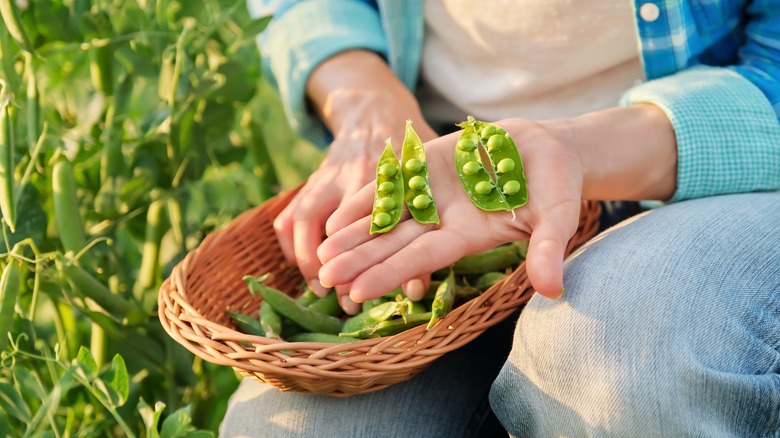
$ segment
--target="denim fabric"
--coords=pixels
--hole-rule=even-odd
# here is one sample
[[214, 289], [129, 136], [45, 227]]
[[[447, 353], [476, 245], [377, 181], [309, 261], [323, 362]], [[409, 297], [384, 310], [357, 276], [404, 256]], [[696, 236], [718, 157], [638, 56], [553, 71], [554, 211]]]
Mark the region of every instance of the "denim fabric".
[[510, 356], [492, 387], [490, 404], [511, 435], [521, 437], [596, 436], [705, 437], [780, 437], [780, 211], [780, 192], [703, 198], [659, 208], [606, 232], [565, 263], [565, 296], [557, 302], [535, 295], [519, 319]]
[[512, 321], [504, 322], [468, 345], [445, 356], [415, 378], [376, 393], [342, 399], [279, 392], [273, 387], [245, 380], [233, 398], [223, 425], [222, 437], [492, 437], [494, 428], [484, 402], [489, 390], [492, 409], [510, 434], [517, 437], [604, 436], [637, 437], [780, 437], [780, 192], [702, 198], [657, 208], [606, 231], [565, 262], [566, 294], [557, 302], [536, 295], [522, 311], [511, 342]]
[[224, 438], [304, 438], [356, 437], [379, 438], [472, 438], [491, 437], [502, 428], [490, 409], [488, 398], [489, 388], [509, 353], [513, 330], [516, 320], [514, 316], [487, 331], [471, 343], [442, 357], [409, 381], [397, 384], [379, 392], [343, 398], [282, 392], [271, 386], [245, 379], [231, 399], [220, 433]]

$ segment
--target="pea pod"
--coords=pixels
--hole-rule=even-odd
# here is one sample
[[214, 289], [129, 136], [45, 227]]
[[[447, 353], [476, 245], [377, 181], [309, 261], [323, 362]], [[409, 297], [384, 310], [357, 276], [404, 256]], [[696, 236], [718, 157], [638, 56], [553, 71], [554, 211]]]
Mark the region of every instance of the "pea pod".
[[424, 324], [430, 320], [432, 316], [431, 312], [417, 313], [408, 315], [403, 318], [398, 318], [390, 320], [380, 321], [373, 326], [364, 328], [350, 333], [343, 333], [339, 336], [352, 337], [362, 339], [390, 336], [403, 332], [417, 326]]
[[61, 275], [70, 285], [74, 292], [91, 299], [106, 310], [118, 316], [125, 316], [138, 312], [137, 307], [121, 296], [113, 293], [101, 282], [88, 272], [60, 255], [58, 261], [58, 265]]
[[329, 343], [342, 344], [357, 341], [358, 339], [350, 337], [346, 337], [325, 333], [300, 333], [290, 337], [288, 340], [292, 342], [314, 342]]
[[485, 122], [476, 121], [470, 117], [468, 122], [472, 123], [479, 135], [481, 143], [486, 149], [496, 177], [496, 184], [500, 189], [510, 210], [525, 205], [528, 200], [527, 185], [522, 162], [517, 146], [511, 136], [501, 127]]
[[94, 88], [105, 96], [109, 96], [113, 95], [114, 82], [113, 73], [114, 51], [110, 44], [97, 43], [93, 42], [94, 47], [89, 50], [89, 61], [90, 77]]
[[333, 316], [338, 316], [343, 312], [339, 304], [337, 294], [335, 290], [333, 290], [324, 297], [317, 300], [309, 305], [308, 308], [323, 314]]
[[402, 171], [404, 183], [404, 200], [412, 216], [417, 222], [425, 224], [431, 223], [438, 224], [439, 220], [436, 207], [430, 185], [427, 163], [422, 141], [413, 129], [411, 120], [407, 120], [404, 142], [402, 148]]
[[259, 323], [264, 333], [265, 337], [273, 339], [279, 339], [282, 332], [282, 321], [280, 316], [269, 303], [265, 301], [261, 303], [259, 311]]
[[13, 126], [10, 110], [10, 102], [0, 94], [0, 210], [6, 223], [13, 233], [15, 231], [16, 213], [16, 207], [14, 193], [14, 149]]
[[27, 81], [26, 100], [26, 114], [28, 149], [32, 153], [38, 141], [39, 133], [39, 119], [40, 103], [35, 72], [33, 66], [33, 56], [28, 54], [25, 59], [25, 69]]
[[400, 301], [391, 301], [383, 303], [346, 320], [341, 330], [342, 333], [351, 333], [375, 326], [379, 322], [387, 320], [397, 315], [401, 315], [409, 312], [411, 301], [407, 299]]
[[[6, 265], [0, 278], [0, 352], [4, 351], [8, 340], [8, 334], [13, 323], [15, 310], [15, 306], [21, 285], [21, 265], [15, 258], [9, 257]], [[18, 252], [15, 246], [13, 253]]]
[[314, 292], [307, 287], [304, 291], [300, 296], [296, 298], [296, 302], [303, 306], [308, 306], [318, 300], [319, 298]]
[[474, 285], [475, 288], [481, 291], [485, 291], [503, 279], [507, 276], [502, 272], [497, 272], [493, 271], [491, 272], [487, 272], [479, 276], [475, 282]]
[[144, 294], [155, 286], [157, 282], [160, 265], [160, 248], [163, 236], [167, 228], [165, 218], [165, 200], [159, 199], [152, 202], [148, 208], [147, 213], [147, 220], [145, 238], [142, 249], [142, 259], [141, 266], [133, 290], [134, 297], [143, 303], [144, 300]]
[[461, 124], [464, 130], [456, 144], [454, 162], [461, 185], [475, 206], [485, 211], [492, 211], [507, 210], [508, 208], [505, 198], [495, 185], [488, 171], [481, 161], [480, 152], [480, 140], [474, 126], [470, 124]]
[[57, 226], [64, 249], [76, 253], [82, 250], [86, 244], [84, 229], [79, 210], [79, 200], [76, 193], [76, 185], [74, 173], [71, 163], [64, 157], [60, 156], [52, 169], [52, 184], [54, 207]]
[[253, 335], [260, 336], [264, 336], [265, 333], [259, 322], [255, 319], [248, 315], [238, 313], [228, 310], [227, 312], [236, 325], [242, 332]]
[[396, 226], [400, 220], [403, 211], [404, 193], [402, 174], [399, 168], [399, 161], [392, 148], [391, 140], [387, 139], [385, 148], [377, 164], [376, 190], [371, 218], [370, 234], [386, 233]]
[[33, 46], [22, 24], [20, 16], [14, 0], [0, 0], [0, 15], [5, 23], [5, 26], [8, 32], [24, 51], [35, 54]]
[[476, 254], [463, 257], [457, 261], [452, 266], [452, 270], [457, 274], [480, 274], [493, 271], [501, 271], [507, 268], [516, 267], [523, 259], [518, 247], [512, 244], [499, 246]]
[[455, 276], [454, 271], [452, 270], [448, 276], [437, 289], [431, 308], [431, 317], [425, 330], [430, 330], [434, 325], [451, 311], [455, 300], [456, 293]]
[[[521, 159], [516, 145], [510, 135], [503, 129], [494, 124], [478, 121], [469, 116], [467, 121], [457, 125], [465, 129], [455, 147], [455, 163], [459, 178], [464, 189], [472, 201], [477, 207], [486, 211], [511, 210], [526, 204], [528, 198], [527, 185]], [[493, 179], [481, 159], [480, 149], [486, 150], [495, 179]]]
[[305, 329], [311, 332], [329, 333], [334, 334], [339, 333], [342, 325], [341, 320], [331, 316], [325, 315], [298, 304], [295, 300], [278, 290], [265, 285], [259, 279], [252, 276], [245, 276], [243, 279], [248, 285], [253, 295], [260, 295], [264, 301], [268, 303], [277, 313], [291, 320]]
[[361, 310], [362, 312], [366, 312], [372, 308], [387, 301], [387, 299], [383, 298], [379, 298], [368, 300], [363, 302], [361, 306]]

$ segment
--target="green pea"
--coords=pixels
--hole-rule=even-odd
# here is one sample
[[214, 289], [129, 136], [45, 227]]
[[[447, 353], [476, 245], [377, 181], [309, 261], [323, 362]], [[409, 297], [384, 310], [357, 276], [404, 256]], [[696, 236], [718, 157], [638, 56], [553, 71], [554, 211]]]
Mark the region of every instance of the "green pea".
[[503, 193], [507, 195], [513, 195], [519, 192], [521, 188], [521, 187], [520, 183], [516, 180], [511, 180], [507, 182], [506, 182], [503, 187]]
[[475, 190], [478, 194], [483, 195], [485, 195], [489, 193], [493, 190], [493, 186], [492, 182], [488, 181], [479, 181], [475, 186]]
[[387, 211], [392, 210], [396, 205], [395, 201], [390, 197], [382, 197], [384, 198], [380, 198], [376, 205], [381, 209]]
[[388, 182], [381, 183], [378, 188], [378, 191], [382, 193], [388, 193], [393, 192], [395, 188], [395, 184], [392, 182], [386, 181]]
[[411, 121], [407, 121], [404, 140], [402, 148], [403, 178], [408, 189], [404, 191], [404, 200], [409, 211], [414, 219], [420, 223], [439, 223], [439, 219], [433, 198], [427, 170], [425, 153], [422, 141], [412, 127]]
[[375, 226], [380, 227], [384, 227], [388, 226], [391, 222], [392, 218], [389, 214], [384, 212], [380, 212], [375, 215], [372, 221]]
[[391, 177], [395, 175], [397, 171], [397, 166], [387, 163], [389, 164], [384, 164], [380, 166], [379, 173], [384, 176], [389, 177]]
[[413, 158], [407, 161], [406, 161], [404, 165], [406, 170], [411, 171], [409, 172], [415, 173], [419, 172], [423, 167], [423, 163], [419, 159]]
[[463, 165], [462, 170], [465, 175], [470, 175], [468, 176], [474, 175], [478, 173], [482, 167], [480, 164], [475, 161], [468, 161], [467, 163]]
[[486, 141], [488, 151], [494, 151], [501, 148], [504, 144], [504, 140], [502, 136], [498, 134], [495, 134], [488, 138], [487, 143]]
[[515, 167], [515, 163], [513, 159], [509, 158], [505, 158], [498, 162], [498, 163], [496, 167], [497, 172], [500, 173], [507, 173], [512, 171]]
[[477, 148], [477, 141], [471, 138], [460, 138], [456, 144], [456, 147], [462, 151], [469, 152]]
[[414, 207], [418, 209], [423, 210], [427, 208], [431, 203], [432, 202], [431, 198], [426, 195], [422, 194], [415, 197], [412, 202]]
[[495, 125], [493, 125], [487, 124], [480, 132], [480, 136], [484, 139], [488, 139], [495, 134], [496, 134], [497, 130]]
[[420, 176], [415, 176], [410, 179], [408, 184], [409, 188], [413, 189], [414, 190], [421, 190], [426, 186], [426, 182], [424, 178]]

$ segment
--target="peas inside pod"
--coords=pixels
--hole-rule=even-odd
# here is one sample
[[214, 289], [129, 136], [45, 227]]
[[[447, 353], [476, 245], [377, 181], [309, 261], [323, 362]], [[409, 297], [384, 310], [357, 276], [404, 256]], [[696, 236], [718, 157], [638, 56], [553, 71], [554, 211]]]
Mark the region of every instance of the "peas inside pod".
[[417, 222], [425, 224], [439, 224], [439, 219], [430, 184], [426, 157], [422, 141], [412, 127], [412, 123], [409, 119], [406, 123], [405, 137], [402, 148], [402, 164], [403, 179], [406, 184], [404, 198], [407, 207], [412, 216]]
[[[462, 187], [474, 204], [479, 208], [486, 211], [511, 210], [526, 204], [528, 197], [527, 186], [521, 158], [514, 140], [504, 129], [496, 125], [479, 121], [470, 116], [467, 121], [459, 124], [464, 130], [457, 142], [454, 150], [455, 158], [455, 167]], [[485, 151], [490, 162], [483, 162], [481, 150]]]
[[400, 220], [403, 208], [404, 196], [403, 177], [399, 167], [399, 161], [393, 150], [391, 140], [387, 139], [384, 151], [377, 164], [376, 179], [377, 186], [375, 192], [374, 203], [371, 220], [370, 234], [386, 233], [392, 229]]

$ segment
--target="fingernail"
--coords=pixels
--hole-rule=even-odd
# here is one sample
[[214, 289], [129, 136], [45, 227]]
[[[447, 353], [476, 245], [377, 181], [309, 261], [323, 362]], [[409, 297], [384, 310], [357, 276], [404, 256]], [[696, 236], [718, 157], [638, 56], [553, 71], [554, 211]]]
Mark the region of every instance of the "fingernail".
[[424, 284], [422, 280], [418, 279], [414, 279], [409, 281], [406, 285], [405, 289], [405, 293], [411, 300], [416, 301], [420, 299], [425, 295]]
[[326, 296], [328, 292], [328, 289], [323, 286], [322, 285], [317, 279], [311, 279], [308, 283], [310, 288], [317, 296], [322, 297]]
[[357, 314], [360, 308], [360, 305], [352, 300], [349, 296], [346, 295], [339, 297], [339, 301], [342, 308], [347, 314], [352, 315]]

